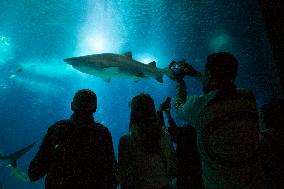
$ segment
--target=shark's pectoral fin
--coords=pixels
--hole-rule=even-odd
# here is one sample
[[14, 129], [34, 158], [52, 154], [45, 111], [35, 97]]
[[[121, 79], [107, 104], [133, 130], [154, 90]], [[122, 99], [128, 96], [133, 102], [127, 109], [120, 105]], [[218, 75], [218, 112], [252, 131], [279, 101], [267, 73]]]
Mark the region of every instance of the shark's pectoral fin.
[[111, 82], [111, 78], [108, 78], [103, 80], [106, 82], [109, 83]]
[[111, 82], [111, 78], [102, 78], [105, 82], [110, 83]]
[[100, 76], [104, 81], [109, 83], [110, 81], [111, 83], [111, 77], [114, 76], [119, 75], [120, 71], [119, 67], [108, 67], [103, 69], [102, 68], [100, 75]]
[[16, 160], [10, 163], [12, 167], [17, 168], [17, 164]]
[[130, 51], [123, 54], [123, 55], [128, 57], [129, 58], [133, 59], [132, 58], [132, 52]]
[[135, 73], [135, 76], [142, 78], [145, 78], [146, 77], [144, 73], [142, 72], [139, 72]]
[[163, 83], [163, 77], [161, 76], [157, 77], [154, 78], [158, 81], [158, 82]]

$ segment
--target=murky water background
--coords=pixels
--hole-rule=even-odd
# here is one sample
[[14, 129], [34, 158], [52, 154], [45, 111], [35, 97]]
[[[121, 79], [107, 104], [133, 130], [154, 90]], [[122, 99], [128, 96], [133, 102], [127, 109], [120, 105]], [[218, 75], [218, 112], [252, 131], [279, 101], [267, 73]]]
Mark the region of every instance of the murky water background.
[[[107, 52], [118, 53], [132, 51], [133, 58], [144, 63], [148, 63], [155, 60], [158, 67], [166, 67], [173, 59], [177, 60], [185, 58], [197, 68], [203, 70], [207, 54], [218, 51], [229, 51], [236, 55], [239, 61], [239, 75], [237, 81], [238, 86], [248, 88], [254, 92], [260, 105], [279, 93], [275, 69], [272, 63], [272, 57], [265, 31], [257, 0], [241, 1], [228, 0], [224, 1], [220, 0], [148, 0], [140, 1], [104, 0], [100, 1], [90, 0], [0, 0], [0, 134], [0, 149], [5, 154], [12, 152], [34, 141], [40, 142], [48, 127], [55, 121], [68, 118], [71, 114], [70, 103], [74, 93], [80, 88], [90, 88], [98, 94], [98, 110], [95, 117], [109, 128], [113, 136], [114, 146], [116, 153], [119, 137], [128, 130], [129, 110], [128, 103], [133, 96], [141, 92], [150, 93], [155, 100], [156, 106], [168, 96], [174, 96], [175, 83], [164, 77], [164, 83], [160, 84], [154, 80], [143, 80], [137, 83], [121, 79], [114, 79], [111, 83], [107, 83], [98, 78], [81, 73], [66, 64], [62, 60], [67, 57]], [[0, 172], [0, 180], [6, 188], [20, 188], [24, 189], [43, 188], [43, 180], [36, 183], [26, 183], [18, 180], [9, 174], [9, 169], [1, 165]], [[38, 145], [20, 160], [17, 165], [26, 172], [30, 159], [35, 155]], [[201, 87], [193, 79], [187, 78], [188, 90], [189, 94], [201, 94]]]

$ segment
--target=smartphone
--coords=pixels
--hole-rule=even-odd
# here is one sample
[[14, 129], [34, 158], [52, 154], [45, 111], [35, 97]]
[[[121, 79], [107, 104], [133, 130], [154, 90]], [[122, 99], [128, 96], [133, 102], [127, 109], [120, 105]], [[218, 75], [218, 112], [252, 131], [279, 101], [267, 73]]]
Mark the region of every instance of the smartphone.
[[163, 110], [165, 110], [169, 108], [170, 108], [171, 97], [167, 97], [166, 100], [161, 104], [163, 105], [161, 105]]

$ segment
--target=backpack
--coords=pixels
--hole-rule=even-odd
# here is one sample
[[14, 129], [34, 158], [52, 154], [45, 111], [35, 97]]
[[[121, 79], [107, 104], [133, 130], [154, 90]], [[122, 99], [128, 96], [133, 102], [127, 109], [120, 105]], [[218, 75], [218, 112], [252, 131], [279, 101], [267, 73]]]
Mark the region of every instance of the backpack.
[[[216, 96], [208, 102], [202, 116], [204, 120], [204, 126], [201, 132], [201, 142], [205, 153], [209, 160], [214, 162], [219, 165], [230, 168], [240, 168], [252, 166], [258, 161], [258, 116], [257, 109], [250, 104], [255, 104], [255, 99], [249, 92], [242, 90], [237, 90], [230, 93], [223, 94], [217, 91]], [[239, 150], [235, 150], [236, 147]]]
[[[106, 183], [105, 179], [100, 179], [105, 175], [104, 170], [104, 158], [106, 158], [103, 153], [105, 140], [104, 136], [105, 134], [103, 125], [96, 123], [91, 126], [78, 126], [73, 122], [69, 120], [64, 120], [57, 123], [54, 129], [54, 132], [52, 140], [53, 142], [54, 150], [53, 154], [55, 158], [55, 161], [57, 176], [56, 180], [57, 184], [61, 188], [89, 188], [93, 186], [102, 186], [101, 188], [105, 188], [99, 183]], [[81, 184], [77, 186], [76, 184]]]

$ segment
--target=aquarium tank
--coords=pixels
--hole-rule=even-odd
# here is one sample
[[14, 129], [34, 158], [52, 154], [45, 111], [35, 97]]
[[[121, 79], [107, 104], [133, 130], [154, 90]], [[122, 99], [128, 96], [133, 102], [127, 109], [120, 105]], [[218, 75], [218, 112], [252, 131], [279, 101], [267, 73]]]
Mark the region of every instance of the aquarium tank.
[[[31, 183], [26, 177], [29, 164], [36, 153], [48, 128], [56, 121], [69, 118], [72, 113], [70, 106], [74, 93], [80, 89], [90, 89], [96, 92], [98, 99], [98, 108], [94, 116], [96, 120], [108, 127], [112, 135], [115, 154], [117, 158], [119, 138], [128, 131], [130, 111], [129, 103], [133, 96], [143, 92], [151, 95], [155, 101], [156, 107], [168, 97], [174, 97], [176, 84], [173, 80], [165, 75], [162, 81], [154, 77], [147, 78], [143, 77], [134, 80], [128, 77], [120, 77], [119, 69], [112, 73], [113, 78], [104, 78], [100, 75], [85, 73], [64, 62], [66, 58], [105, 53], [112, 53], [120, 55], [131, 51], [133, 60], [146, 64], [155, 61], [158, 68], [167, 68], [173, 59], [177, 61], [184, 59], [198, 70], [203, 71], [207, 56], [213, 52], [226, 51], [235, 55], [239, 62], [239, 69], [236, 83], [238, 87], [250, 89], [254, 94], [259, 107], [280, 93], [279, 81], [271, 50], [258, 0], [237, 1], [233, 0], [102, 0], [0, 0], [0, 150], [2, 155], [10, 154], [34, 142], [37, 142], [28, 152], [17, 161], [17, 170], [15, 170], [4, 161], [0, 160], [0, 182], [2, 188], [40, 189], [44, 187], [44, 179]], [[202, 87], [197, 81], [189, 77], [184, 77], [188, 87], [188, 94], [195, 95], [202, 95]]]

